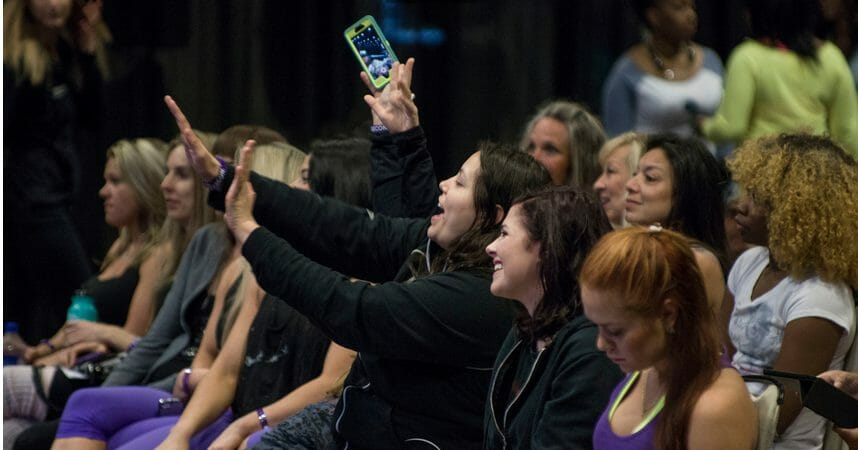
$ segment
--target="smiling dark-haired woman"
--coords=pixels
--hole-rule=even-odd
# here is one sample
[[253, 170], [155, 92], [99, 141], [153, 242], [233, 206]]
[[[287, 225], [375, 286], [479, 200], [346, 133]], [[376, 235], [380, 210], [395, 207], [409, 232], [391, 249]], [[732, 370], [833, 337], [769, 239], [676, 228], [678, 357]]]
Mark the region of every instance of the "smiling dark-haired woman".
[[484, 449], [576, 448], [590, 448], [593, 429], [614, 385], [621, 377], [621, 372], [596, 346], [597, 327], [582, 315], [577, 277], [586, 254], [603, 234], [612, 229], [597, 200], [577, 187], [556, 188], [516, 200], [503, 223], [499, 237], [485, 249], [493, 260], [492, 294], [521, 302], [526, 312], [520, 315], [500, 351], [494, 367], [484, 424]]

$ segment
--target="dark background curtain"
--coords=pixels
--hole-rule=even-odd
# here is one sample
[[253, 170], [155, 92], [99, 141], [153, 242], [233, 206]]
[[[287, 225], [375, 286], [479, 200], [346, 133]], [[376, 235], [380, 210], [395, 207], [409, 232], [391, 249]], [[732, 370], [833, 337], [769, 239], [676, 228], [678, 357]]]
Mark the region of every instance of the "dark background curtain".
[[[358, 77], [358, 66], [343, 37], [343, 29], [365, 14], [374, 14], [401, 60], [413, 55], [417, 60], [413, 88], [439, 177], [450, 176], [481, 139], [518, 142], [525, 120], [546, 100], [564, 98], [584, 103], [598, 115], [601, 86], [614, 60], [639, 38], [639, 27], [626, 0], [369, 1], [192, 0], [105, 1], [104, 17], [115, 38], [112, 47], [113, 79], [107, 84], [105, 127], [92, 167], [97, 167], [82, 200], [101, 208], [96, 195], [106, 146], [122, 137], [155, 136], [167, 140], [177, 132], [161, 98], [166, 92], [176, 98], [196, 128], [215, 132], [237, 123], [259, 123], [281, 131], [294, 144], [303, 149], [312, 139], [365, 132], [370, 114], [362, 99], [365, 89]], [[699, 26], [697, 41], [714, 48], [724, 59], [745, 33], [740, 0], [698, 0]], [[92, 213], [90, 230], [102, 230], [103, 218]]]

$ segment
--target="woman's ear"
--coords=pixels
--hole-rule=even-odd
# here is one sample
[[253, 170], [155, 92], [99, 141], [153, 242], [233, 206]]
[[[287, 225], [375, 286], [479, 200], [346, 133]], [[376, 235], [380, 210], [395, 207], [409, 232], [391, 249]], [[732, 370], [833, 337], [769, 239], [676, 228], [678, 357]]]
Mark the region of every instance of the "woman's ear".
[[495, 224], [498, 224], [502, 222], [505, 216], [505, 211], [504, 209], [501, 205], [497, 204], [495, 206]]
[[674, 299], [670, 298], [663, 299], [662, 314], [662, 322], [665, 328], [666, 333], [670, 335], [675, 332], [675, 327], [674, 327], [677, 316], [678, 316], [677, 305]]

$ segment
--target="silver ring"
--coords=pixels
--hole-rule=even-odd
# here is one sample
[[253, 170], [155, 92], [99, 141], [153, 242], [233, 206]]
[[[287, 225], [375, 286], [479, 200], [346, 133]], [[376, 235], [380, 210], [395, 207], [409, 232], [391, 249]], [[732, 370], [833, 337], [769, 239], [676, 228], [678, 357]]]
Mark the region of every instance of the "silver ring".
[[412, 93], [411, 94], [411, 99], [412, 101], [416, 98], [416, 94]]

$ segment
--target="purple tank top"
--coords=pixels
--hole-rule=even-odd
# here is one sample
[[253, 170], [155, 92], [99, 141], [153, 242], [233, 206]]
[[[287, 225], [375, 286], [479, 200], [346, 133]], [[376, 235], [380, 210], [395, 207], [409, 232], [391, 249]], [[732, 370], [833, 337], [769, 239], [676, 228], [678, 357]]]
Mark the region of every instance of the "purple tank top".
[[661, 412], [635, 433], [625, 436], [620, 436], [614, 433], [609, 422], [609, 415], [611, 411], [620, 400], [619, 396], [625, 393], [626, 387], [631, 385], [637, 377], [638, 372], [634, 372], [627, 375], [625, 379], [617, 385], [612, 393], [608, 404], [597, 422], [593, 435], [593, 450], [609, 450], [621, 448], [627, 450], [652, 450], [656, 428]]

